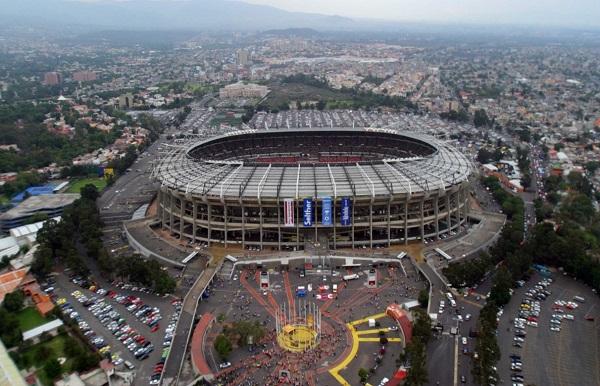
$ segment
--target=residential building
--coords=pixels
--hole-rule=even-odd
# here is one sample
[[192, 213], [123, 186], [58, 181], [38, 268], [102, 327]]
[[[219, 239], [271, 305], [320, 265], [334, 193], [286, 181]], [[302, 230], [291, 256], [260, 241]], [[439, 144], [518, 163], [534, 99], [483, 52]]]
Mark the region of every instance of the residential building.
[[62, 83], [62, 76], [60, 73], [56, 72], [48, 72], [44, 74], [44, 84], [49, 85], [57, 85], [61, 83]]
[[72, 77], [74, 81], [83, 82], [92, 81], [96, 81], [97, 77], [96, 73], [92, 71], [78, 71], [73, 73]]

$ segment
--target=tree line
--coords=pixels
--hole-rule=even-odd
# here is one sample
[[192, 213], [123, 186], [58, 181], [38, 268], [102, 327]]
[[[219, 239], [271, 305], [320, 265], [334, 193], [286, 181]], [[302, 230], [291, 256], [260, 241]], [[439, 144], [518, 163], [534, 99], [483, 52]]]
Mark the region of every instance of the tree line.
[[108, 254], [101, 241], [102, 233], [102, 224], [96, 203], [99, 193], [94, 185], [89, 184], [81, 189], [81, 197], [65, 209], [60, 222], [48, 219], [38, 233], [37, 239], [39, 246], [35, 254], [31, 270], [39, 277], [46, 277], [57, 263], [62, 263], [76, 275], [88, 276], [90, 272], [84, 256], [95, 262], [100, 272], [108, 278], [120, 278], [152, 289], [159, 294], [172, 293], [176, 286], [176, 282], [163, 268], [157, 261], [147, 261], [138, 256], [127, 256], [113, 257]]

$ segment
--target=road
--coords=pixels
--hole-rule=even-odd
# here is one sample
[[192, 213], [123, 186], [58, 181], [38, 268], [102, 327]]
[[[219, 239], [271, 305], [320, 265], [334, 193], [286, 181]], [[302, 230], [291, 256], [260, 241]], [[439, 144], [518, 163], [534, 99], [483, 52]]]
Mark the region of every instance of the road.
[[176, 327], [176, 331], [173, 339], [171, 352], [165, 364], [163, 375], [163, 385], [176, 384], [182, 364], [186, 357], [187, 347], [190, 338], [198, 304], [202, 294], [213, 279], [216, 273], [220, 268], [220, 264], [216, 266], [210, 266], [204, 270], [187, 294], [184, 300], [181, 314]]
[[[483, 300], [476, 300], [476, 293], [467, 297], [454, 295], [458, 307], [452, 308], [445, 295], [448, 291], [446, 285], [442, 279], [428, 263], [423, 262], [418, 266], [430, 280], [432, 284], [430, 304], [430, 313], [437, 314], [438, 321], [444, 329], [439, 334], [435, 334], [434, 338], [428, 346], [428, 361], [429, 385], [444, 386], [456, 386], [463, 375], [467, 385], [476, 385], [471, 375], [472, 364], [470, 355], [475, 349], [475, 340], [468, 337], [470, 330], [475, 330], [479, 312], [483, 305]], [[443, 312], [439, 315], [439, 304], [443, 299], [446, 305]], [[457, 336], [451, 334], [451, 327], [457, 327]], [[467, 344], [463, 345], [461, 341], [461, 337], [467, 337]], [[467, 348], [467, 355], [462, 351]], [[463, 318], [460, 322], [458, 315]], [[469, 320], [465, 320], [469, 314]]]

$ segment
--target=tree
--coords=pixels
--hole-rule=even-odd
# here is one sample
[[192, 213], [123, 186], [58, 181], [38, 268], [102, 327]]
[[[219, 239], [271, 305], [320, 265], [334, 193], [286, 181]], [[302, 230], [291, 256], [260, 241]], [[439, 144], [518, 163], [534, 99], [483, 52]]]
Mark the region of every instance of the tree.
[[46, 362], [43, 368], [44, 371], [46, 375], [49, 379], [53, 380], [59, 377], [62, 373], [62, 367], [58, 361], [58, 360], [54, 358]]
[[99, 195], [98, 191], [96, 186], [92, 184], [87, 184], [79, 190], [82, 198], [95, 202]]
[[6, 294], [3, 304], [4, 308], [8, 311], [15, 313], [19, 311], [23, 308], [25, 298], [23, 292], [19, 289], [17, 289], [11, 293]]
[[423, 289], [419, 292], [418, 297], [418, 301], [421, 307], [426, 308], [427, 308], [428, 303], [429, 299], [429, 294], [427, 289]]
[[585, 168], [592, 176], [600, 167], [600, 162], [598, 161], [590, 161], [585, 164]]
[[52, 356], [53, 352], [53, 351], [50, 346], [42, 344], [37, 349], [34, 356], [37, 363], [41, 363], [48, 358]]
[[82, 372], [89, 370], [97, 366], [99, 361], [98, 355], [90, 353], [82, 353], [82, 355], [75, 357], [73, 365], [75, 371]]
[[369, 371], [366, 369], [361, 367], [358, 371], [358, 376], [360, 379], [361, 383], [365, 383], [368, 379], [369, 375]]
[[498, 306], [502, 307], [509, 302], [511, 297], [510, 290], [513, 283], [513, 279], [511, 274], [505, 266], [498, 268], [493, 280], [493, 285], [490, 294], [490, 301], [492, 301]]
[[228, 356], [232, 350], [232, 345], [230, 340], [223, 334], [219, 334], [216, 338], [214, 343], [214, 347], [218, 354], [221, 359], [221, 360], [225, 360], [229, 357]]
[[0, 338], [7, 348], [10, 348], [19, 344], [22, 342], [22, 334], [21, 330], [19, 326], [19, 321], [16, 316], [12, 313], [8, 311], [3, 307], [0, 307]]
[[426, 364], [426, 356], [424, 344], [418, 339], [411, 342], [406, 348], [408, 356], [410, 359], [410, 365], [405, 384], [409, 386], [422, 386], [428, 383], [428, 374]]
[[480, 109], [476, 111], [475, 110], [474, 119], [474, 124], [476, 127], [487, 126], [489, 123], [489, 119], [487, 114], [485, 110], [484, 109]]

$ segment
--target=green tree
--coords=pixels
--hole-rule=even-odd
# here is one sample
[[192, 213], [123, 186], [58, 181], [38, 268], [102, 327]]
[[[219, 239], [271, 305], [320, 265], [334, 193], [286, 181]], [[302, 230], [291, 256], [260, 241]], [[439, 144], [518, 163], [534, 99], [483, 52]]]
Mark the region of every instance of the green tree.
[[368, 380], [369, 375], [369, 371], [366, 369], [361, 367], [358, 371], [358, 376], [361, 382], [364, 383]]
[[475, 111], [473, 122], [476, 127], [487, 126], [490, 122], [487, 114], [485, 110], [484, 109], [480, 109]]
[[219, 334], [216, 338], [214, 343], [214, 347], [218, 354], [221, 359], [222, 360], [226, 360], [232, 350], [232, 344], [228, 337], [223, 334]]
[[39, 346], [35, 352], [35, 356], [34, 356], [37, 363], [42, 363], [48, 358], [52, 356], [53, 352], [53, 350], [47, 345], [43, 344]]
[[6, 294], [3, 304], [4, 308], [9, 311], [15, 313], [19, 311], [23, 308], [25, 298], [24, 293], [19, 289], [17, 289], [11, 293]]
[[426, 308], [428, 308], [427, 307], [429, 300], [429, 293], [427, 289], [423, 289], [419, 292], [418, 296], [418, 300], [421, 307]]
[[62, 373], [62, 367], [58, 361], [58, 360], [54, 358], [55, 359], [51, 359], [45, 363], [43, 369], [46, 375], [49, 379], [54, 380], [59, 377]]
[[405, 384], [409, 386], [422, 386], [428, 383], [428, 374], [426, 364], [426, 353], [424, 344], [418, 339], [411, 342], [406, 348], [408, 356], [410, 360], [410, 368], [409, 368]]
[[98, 191], [96, 186], [92, 184], [87, 184], [81, 188], [80, 191], [81, 197], [88, 200], [95, 202], [99, 195]]
[[509, 302], [511, 297], [510, 290], [513, 283], [513, 279], [511, 274], [506, 267], [503, 266], [498, 269], [493, 279], [493, 285], [490, 293], [490, 297], [489, 301], [493, 301], [497, 306], [503, 306]]
[[598, 161], [590, 161], [585, 164], [585, 168], [592, 176], [600, 167], [600, 162]]
[[19, 322], [16, 316], [12, 313], [8, 311], [3, 307], [0, 307], [0, 338], [7, 348], [19, 345], [22, 341], [22, 332], [19, 326]]

